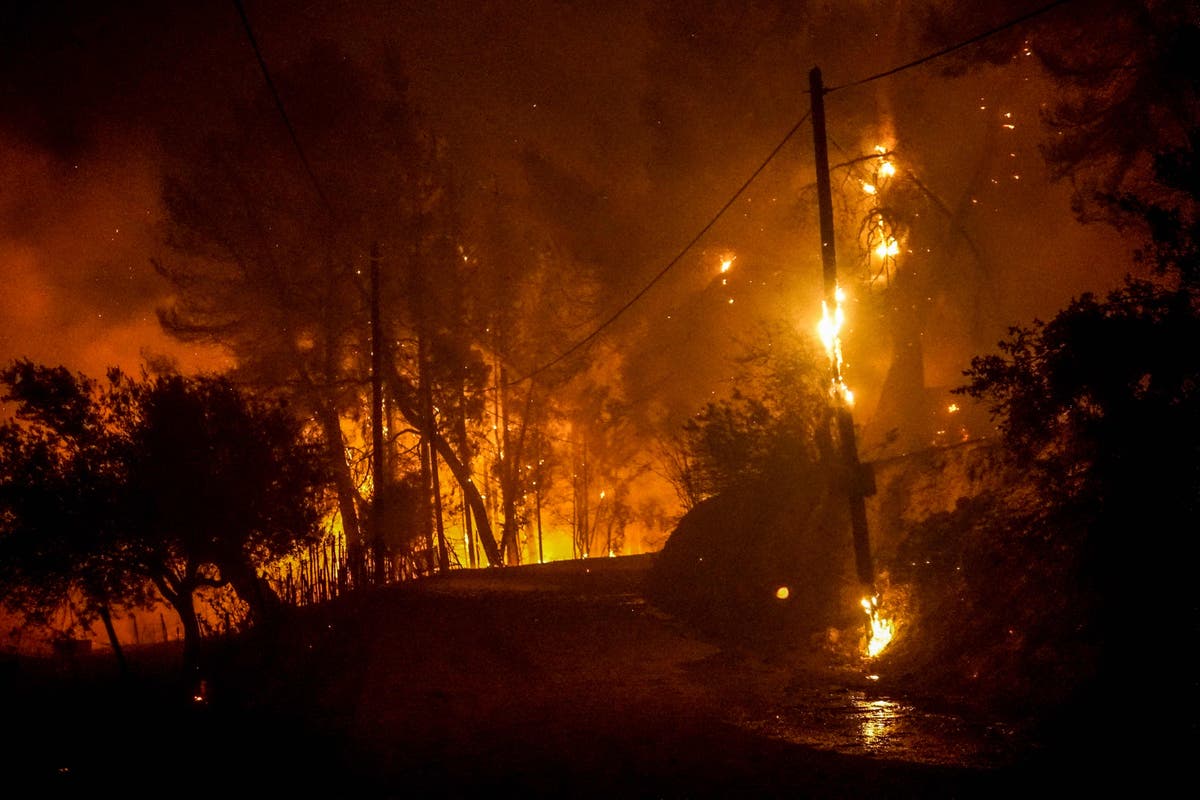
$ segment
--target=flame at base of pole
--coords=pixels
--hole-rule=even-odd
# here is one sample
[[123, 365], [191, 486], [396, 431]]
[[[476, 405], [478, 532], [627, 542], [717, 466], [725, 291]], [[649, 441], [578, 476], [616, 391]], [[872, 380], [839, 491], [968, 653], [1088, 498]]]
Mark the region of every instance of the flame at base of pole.
[[895, 626], [893, 620], [882, 615], [880, 599], [877, 594], [861, 599], [861, 604], [868, 617], [870, 625], [870, 635], [867, 643], [866, 652], [867, 657], [872, 658], [877, 656], [890, 644], [895, 633]]

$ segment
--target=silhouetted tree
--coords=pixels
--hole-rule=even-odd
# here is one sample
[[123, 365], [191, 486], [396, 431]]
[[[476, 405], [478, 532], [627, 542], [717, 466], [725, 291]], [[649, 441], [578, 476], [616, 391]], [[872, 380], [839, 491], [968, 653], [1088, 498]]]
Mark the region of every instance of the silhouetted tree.
[[1106, 677], [1126, 681], [1149, 632], [1166, 640], [1195, 633], [1197, 604], [1188, 575], [1197, 553], [1195, 538], [1181, 521], [1193, 519], [1200, 506], [1200, 357], [1193, 343], [1200, 341], [1200, 293], [1195, 202], [1198, 171], [1194, 146], [1167, 150], [1155, 159], [1156, 191], [1109, 200], [1142, 215], [1153, 235], [1140, 255], [1154, 269], [1154, 281], [1129, 279], [1104, 299], [1084, 294], [1048, 322], [1012, 328], [999, 353], [973, 358], [967, 385], [958, 391], [989, 401], [1014, 460], [1029, 471], [1047, 517], [1066, 546], [1080, 549], [1082, 583], [1094, 597]]
[[144, 602], [151, 584], [181, 617], [186, 664], [196, 663], [201, 634], [196, 615], [196, 592], [205, 587], [232, 586], [258, 623], [270, 619], [281, 602], [258, 572], [263, 565], [318, 537], [328, 475], [327, 462], [288, 409], [249, 398], [223, 378], [164, 376], [135, 380], [113, 369], [103, 382], [21, 360], [0, 373], [6, 401], [15, 402], [18, 419], [0, 429], [3, 461], [0, 482], [0, 538], [8, 598], [36, 613], [77, 593], [90, 608]]
[[738, 357], [739, 375], [729, 397], [709, 403], [685, 424], [681, 433], [668, 449], [672, 452], [669, 476], [688, 509], [700, 501], [739, 485], [766, 480], [780, 474], [791, 474], [799, 464], [816, 464], [829, 456], [830, 439], [822, 422], [827, 416], [825, 357], [794, 331], [776, 326], [767, 329]]
[[[46, 628], [61, 636], [82, 634], [97, 620], [102, 621], [118, 659], [122, 651], [110, 618], [115, 612], [145, 603], [153, 591], [147, 581], [130, 579], [115, 567], [110, 553], [120, 548], [121, 485], [124, 479], [125, 448], [117, 448], [106, 427], [113, 421], [99, 417], [104, 408], [93, 406], [96, 384], [60, 371], [45, 371], [24, 381], [17, 374], [30, 365], [17, 365], [2, 376], [6, 383], [22, 380], [21, 392], [31, 396], [18, 409], [21, 421], [0, 426], [0, 601], [19, 612], [25, 624]], [[62, 610], [69, 609], [68, 619], [81, 629], [62, 630]]]

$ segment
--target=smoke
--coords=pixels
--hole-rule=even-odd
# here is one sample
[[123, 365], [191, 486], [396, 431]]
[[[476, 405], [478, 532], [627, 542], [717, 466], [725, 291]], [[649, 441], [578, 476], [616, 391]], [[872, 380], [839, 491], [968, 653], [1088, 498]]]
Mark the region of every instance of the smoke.
[[[327, 40], [370, 69], [401, 64], [422, 119], [450, 146], [465, 208], [486, 208], [490, 197], [505, 196], [516, 224], [550, 238], [604, 287], [598, 320], [617, 309], [678, 253], [807, 110], [807, 70], [818, 64], [834, 87], [928, 51], [921, 18], [902, 3], [864, 2], [838, 4], [642, 2], [457, 4], [246, 4], [265, 58], [274, 70], [283, 71], [317, 40]], [[262, 79], [232, 7], [143, 3], [108, 11], [50, 8], [9, 21], [3, 75], [7, 107], [0, 121], [0, 155], [6, 180], [0, 188], [0, 261], [5, 289], [0, 300], [0, 357], [27, 356], [94, 372], [112, 364], [134, 369], [146, 352], [168, 354], [187, 370], [218, 367], [222, 355], [169, 342], [157, 328], [153, 311], [170, 299], [148, 262], [164, 248], [159, 236], [162, 150], [226, 123], [232, 106], [262, 89]], [[926, 347], [926, 384], [952, 385], [972, 354], [1000, 339], [1005, 325], [1051, 314], [1079, 291], [1108, 288], [1124, 271], [1126, 246], [1113, 234], [1074, 222], [1067, 187], [1051, 184], [1041, 163], [1039, 112], [1052, 89], [1032, 62], [1003, 64], [953, 77], [926, 67], [828, 96], [833, 163], [856, 157], [886, 137], [902, 163], [956, 216], [960, 231], [939, 234], [942, 251]], [[804, 127], [702, 242], [603, 335], [621, 353], [628, 402], [653, 424], [672, 425], [728, 386], [730, 356], [763, 319], [811, 330], [819, 315], [820, 286], [810, 130]], [[884, 332], [851, 317], [849, 380], [868, 404], [879, 391], [890, 356]], [[842, 274], [850, 278], [862, 267], [848, 204], [854, 185], [846, 170], [835, 175]], [[725, 253], [737, 258], [724, 283], [715, 275]], [[960, 19], [965, 34], [978, 29], [969, 13]]]

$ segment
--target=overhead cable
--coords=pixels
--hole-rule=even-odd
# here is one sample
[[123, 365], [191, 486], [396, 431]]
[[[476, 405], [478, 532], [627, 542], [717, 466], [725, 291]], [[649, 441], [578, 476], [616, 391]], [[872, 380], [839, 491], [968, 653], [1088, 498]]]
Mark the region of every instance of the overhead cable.
[[896, 67], [850, 82], [827, 88], [825, 94], [868, 83], [924, 64], [980, 41], [1042, 15], [1060, 6], [1072, 2], [1072, 0], [1055, 0], [1055, 1], [957, 43]]
[[257, 41], [241, 0], [232, 0], [241, 19], [246, 35], [255, 55], [265, 82], [305, 171], [318, 197], [329, 214], [333, 217], [333, 210], [318, 180], [302, 147], [258, 45]]
[[555, 357], [521, 377], [505, 385], [511, 386], [526, 381], [550, 369], [591, 342], [647, 294], [683, 257], [721, 218], [724, 214], [741, 196], [764, 169], [768, 166], [808, 119], [812, 112], [807, 112], [793, 126], [753, 172], [728, 200], [700, 230], [658, 273], [624, 304], [589, 333]]

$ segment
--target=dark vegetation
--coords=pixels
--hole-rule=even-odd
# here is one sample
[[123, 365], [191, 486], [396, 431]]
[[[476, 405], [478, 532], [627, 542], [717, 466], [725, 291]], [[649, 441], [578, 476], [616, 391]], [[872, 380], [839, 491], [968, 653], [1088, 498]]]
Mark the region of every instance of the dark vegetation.
[[[269, 624], [282, 608], [279, 598], [260, 574], [265, 565], [319, 537], [328, 484], [327, 464], [299, 418], [283, 405], [252, 398], [224, 379], [167, 375], [134, 379], [113, 370], [103, 382], [21, 360], [0, 373], [4, 401], [14, 403], [17, 418], [0, 429], [0, 599], [25, 616], [25, 623], [49, 627], [68, 639], [84, 635], [97, 619], [104, 623], [118, 658], [121, 652], [111, 625], [111, 615], [162, 597], [178, 615], [184, 634], [185, 661], [194, 668], [201, 641], [196, 594], [203, 589], [233, 588], [252, 624]], [[55, 614], [73, 608], [75, 628], [55, 624]]]

